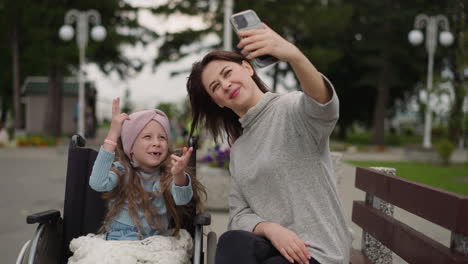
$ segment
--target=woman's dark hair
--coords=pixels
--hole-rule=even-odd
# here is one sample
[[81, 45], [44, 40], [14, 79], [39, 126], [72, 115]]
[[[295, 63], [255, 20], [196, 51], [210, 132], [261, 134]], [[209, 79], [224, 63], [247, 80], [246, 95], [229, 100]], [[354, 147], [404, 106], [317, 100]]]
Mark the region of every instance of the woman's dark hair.
[[[198, 127], [206, 127], [211, 134], [216, 142], [220, 136], [225, 132], [228, 142], [232, 142], [242, 135], [243, 130], [239, 120], [239, 116], [233, 111], [227, 107], [221, 108], [215, 103], [207, 92], [202, 82], [202, 74], [205, 68], [210, 62], [220, 60], [234, 62], [240, 64], [248, 59], [241, 55], [230, 51], [215, 50], [210, 52], [200, 61], [196, 62], [192, 65], [192, 69], [187, 82], [187, 89], [191, 105], [192, 115], [192, 121], [190, 134], [191, 136]], [[265, 93], [269, 90], [263, 81], [259, 77], [254, 69], [252, 78], [263, 93]]]

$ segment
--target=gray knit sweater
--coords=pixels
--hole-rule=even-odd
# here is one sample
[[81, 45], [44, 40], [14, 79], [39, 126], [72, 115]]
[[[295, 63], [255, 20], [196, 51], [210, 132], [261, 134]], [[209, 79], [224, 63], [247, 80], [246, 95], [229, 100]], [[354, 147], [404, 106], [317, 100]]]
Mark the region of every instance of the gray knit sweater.
[[275, 222], [295, 232], [302, 239], [311, 246], [309, 249], [313, 257], [322, 264], [348, 264], [351, 240], [350, 234], [345, 223], [341, 204], [334, 181], [329, 152], [329, 137], [337, 121], [339, 113], [339, 102], [332, 85], [327, 83], [333, 92], [333, 98], [326, 104], [320, 104], [302, 92], [293, 92], [281, 95], [267, 92], [258, 104], [249, 110], [240, 120], [244, 129], [243, 135], [236, 140], [231, 151], [230, 172], [232, 176], [232, 185], [229, 200], [229, 229], [252, 231], [257, 224], [263, 221]]

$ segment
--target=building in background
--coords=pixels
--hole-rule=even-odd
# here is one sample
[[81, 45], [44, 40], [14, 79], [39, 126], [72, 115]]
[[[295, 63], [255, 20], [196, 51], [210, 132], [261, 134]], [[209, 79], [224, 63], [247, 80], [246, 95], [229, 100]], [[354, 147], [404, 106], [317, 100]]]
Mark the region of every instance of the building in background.
[[[46, 117], [47, 105], [48, 81], [48, 77], [27, 77], [22, 86], [22, 103], [24, 108], [25, 132], [29, 134], [42, 134]], [[63, 83], [62, 121], [62, 134], [67, 135], [77, 134], [78, 104], [78, 80], [75, 78], [64, 78]], [[93, 82], [85, 82], [86, 103], [85, 108], [85, 133], [86, 137], [94, 137], [97, 128], [96, 109], [96, 89]]]

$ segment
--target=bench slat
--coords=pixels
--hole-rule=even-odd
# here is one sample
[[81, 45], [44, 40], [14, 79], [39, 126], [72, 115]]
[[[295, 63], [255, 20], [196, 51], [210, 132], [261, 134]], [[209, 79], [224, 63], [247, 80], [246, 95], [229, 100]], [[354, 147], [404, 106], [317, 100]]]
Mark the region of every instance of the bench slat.
[[468, 264], [468, 258], [451, 252], [451, 250], [443, 245], [429, 238], [423, 234], [417, 231], [405, 224], [377, 210], [361, 201], [353, 201], [352, 220], [354, 222], [395, 253], [404, 259], [409, 263], [417, 263], [438, 264], [442, 263], [451, 264]]
[[461, 195], [452, 193], [423, 184], [413, 182], [400, 177], [386, 174], [367, 168], [356, 168], [356, 175], [355, 186], [360, 189], [368, 193], [376, 196], [394, 205], [450, 230], [459, 233], [468, 234], [468, 196]]

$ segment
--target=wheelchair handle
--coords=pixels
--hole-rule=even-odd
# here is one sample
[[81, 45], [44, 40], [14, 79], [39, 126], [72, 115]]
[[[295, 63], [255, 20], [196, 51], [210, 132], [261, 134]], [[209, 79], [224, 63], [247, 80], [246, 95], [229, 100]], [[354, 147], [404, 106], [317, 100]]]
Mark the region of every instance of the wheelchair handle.
[[189, 147], [193, 147], [193, 151], [189, 160], [188, 167], [191, 167], [194, 173], [196, 173], [196, 153], [198, 146], [198, 137], [196, 136], [191, 136], [188, 141], [188, 143]]
[[189, 147], [193, 147], [195, 149], [199, 148], [198, 147], [198, 136], [191, 136], [190, 138], [189, 136], [188, 143]]
[[80, 135], [78, 134], [74, 134], [76, 135], [73, 135], [69, 146], [74, 148], [79, 147], [84, 147], [86, 143], [86, 139]]

